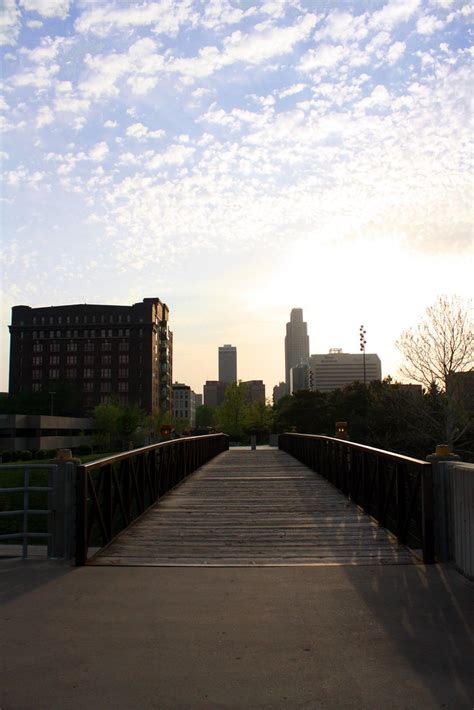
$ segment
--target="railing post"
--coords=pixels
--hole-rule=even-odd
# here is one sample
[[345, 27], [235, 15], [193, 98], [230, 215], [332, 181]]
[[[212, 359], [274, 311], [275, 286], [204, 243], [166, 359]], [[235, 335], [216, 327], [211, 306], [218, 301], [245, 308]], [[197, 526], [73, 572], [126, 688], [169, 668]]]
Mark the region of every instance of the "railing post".
[[433, 473], [432, 466], [427, 466], [421, 471], [422, 481], [422, 515], [423, 537], [423, 562], [426, 564], [433, 564], [435, 560], [434, 533], [434, 519], [433, 496]]
[[85, 564], [87, 559], [87, 549], [88, 545], [87, 538], [87, 475], [85, 467], [80, 465], [76, 470], [76, 497], [75, 536], [75, 559], [77, 567]]
[[450, 501], [449, 488], [447, 480], [447, 468], [443, 464], [450, 461], [459, 461], [460, 457], [456, 454], [451, 453], [445, 446], [437, 446], [435, 453], [427, 456], [426, 459], [431, 465], [433, 481], [434, 532], [436, 558], [441, 562], [449, 561], [452, 557], [453, 552], [452, 547], [452, 537], [451, 524], [449, 512]]
[[50, 486], [52, 490], [50, 494], [50, 505], [51, 513], [49, 529], [50, 536], [48, 543], [48, 557], [69, 559], [73, 556], [74, 536], [75, 496], [75, 474], [78, 460], [55, 459], [56, 463], [50, 474]]

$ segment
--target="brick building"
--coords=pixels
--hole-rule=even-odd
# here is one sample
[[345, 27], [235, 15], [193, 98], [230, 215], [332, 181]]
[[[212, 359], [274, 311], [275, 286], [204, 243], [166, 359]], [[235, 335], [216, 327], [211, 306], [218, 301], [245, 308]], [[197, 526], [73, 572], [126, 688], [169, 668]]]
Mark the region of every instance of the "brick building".
[[88, 412], [98, 404], [114, 399], [122, 404], [136, 404], [149, 413], [161, 411], [172, 412], [172, 334], [168, 326], [169, 308], [157, 298], [145, 298], [142, 302], [127, 306], [83, 304], [34, 308], [22, 305], [13, 307], [12, 312], [9, 392], [14, 395], [21, 392], [52, 391], [58, 382], [67, 382], [80, 394], [82, 412]]

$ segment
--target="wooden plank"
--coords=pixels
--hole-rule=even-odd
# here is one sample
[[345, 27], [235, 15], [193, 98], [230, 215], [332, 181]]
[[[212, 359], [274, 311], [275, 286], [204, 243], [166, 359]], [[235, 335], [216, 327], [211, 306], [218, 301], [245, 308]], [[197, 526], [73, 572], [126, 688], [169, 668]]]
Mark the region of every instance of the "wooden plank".
[[407, 564], [419, 561], [388, 533], [349, 501], [323, 478], [281, 451], [231, 451], [221, 454], [157, 504], [94, 559], [92, 564], [144, 566], [314, 566], [333, 564]]

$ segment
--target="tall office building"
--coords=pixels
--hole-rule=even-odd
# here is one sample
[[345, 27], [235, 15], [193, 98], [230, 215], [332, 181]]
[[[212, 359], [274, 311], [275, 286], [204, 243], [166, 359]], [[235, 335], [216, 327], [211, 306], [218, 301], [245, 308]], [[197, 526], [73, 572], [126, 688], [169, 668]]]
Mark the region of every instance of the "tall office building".
[[303, 311], [299, 308], [291, 309], [290, 322], [286, 324], [285, 349], [285, 380], [288, 394], [290, 390], [291, 385], [290, 378], [291, 367], [295, 367], [303, 363], [307, 364], [309, 357], [309, 337], [307, 331], [307, 323], [303, 321]]
[[[360, 353], [352, 354], [343, 352], [339, 349], [333, 349], [327, 354], [313, 354], [310, 358], [310, 365], [313, 375], [313, 390], [327, 391], [347, 386], [356, 381], [364, 383], [364, 355]], [[365, 354], [365, 377], [367, 383], [374, 380], [381, 380], [381, 362], [377, 354]]]
[[236, 347], [229, 344], [226, 344], [218, 348], [218, 381], [230, 384], [237, 381], [237, 351]]
[[84, 304], [34, 308], [23, 305], [15, 306], [12, 310], [9, 393], [44, 391], [51, 393], [59, 382], [67, 382], [78, 395], [81, 411], [87, 412], [97, 405], [115, 399], [124, 405], [135, 404], [150, 413], [172, 411], [172, 334], [168, 327], [169, 307], [157, 298], [147, 298], [130, 306]]

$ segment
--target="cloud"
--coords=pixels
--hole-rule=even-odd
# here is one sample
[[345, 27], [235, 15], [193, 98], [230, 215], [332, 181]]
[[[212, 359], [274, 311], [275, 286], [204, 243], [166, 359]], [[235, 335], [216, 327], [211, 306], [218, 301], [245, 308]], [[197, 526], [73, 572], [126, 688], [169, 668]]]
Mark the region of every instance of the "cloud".
[[39, 20], [30, 20], [26, 22], [26, 26], [30, 29], [38, 29], [42, 27], [43, 27], [43, 22]]
[[75, 30], [80, 33], [91, 33], [104, 37], [113, 31], [126, 31], [131, 28], [142, 27], [150, 27], [154, 33], [159, 34], [176, 35], [182, 25], [186, 23], [194, 24], [197, 20], [198, 16], [193, 10], [192, 0], [162, 0], [157, 2], [147, 2], [126, 6], [121, 3], [108, 3], [101, 6], [93, 5], [92, 9], [88, 9], [75, 21]]
[[116, 128], [118, 125], [117, 121], [108, 120], [103, 124], [105, 128]]
[[406, 43], [398, 41], [392, 44], [387, 53], [387, 60], [390, 65], [395, 64], [401, 57], [405, 51], [406, 47]]
[[90, 150], [88, 155], [89, 159], [95, 162], [102, 162], [108, 154], [109, 150], [107, 143], [103, 142], [99, 142]]
[[420, 0], [391, 0], [380, 10], [374, 13], [370, 19], [369, 26], [373, 28], [379, 28], [391, 31], [398, 25], [409, 20], [420, 6]]
[[303, 83], [299, 83], [293, 85], [282, 91], [277, 95], [280, 99], [297, 94], [304, 90], [308, 86]]
[[127, 136], [135, 138], [139, 140], [143, 140], [149, 138], [161, 138], [165, 135], [165, 131], [161, 129], [151, 131], [145, 126], [142, 123], [138, 122], [131, 125], [127, 128], [126, 133]]
[[419, 34], [425, 35], [429, 35], [443, 28], [445, 23], [433, 15], [426, 15], [419, 18], [416, 25], [416, 29]]
[[36, 123], [37, 128], [41, 128], [54, 122], [54, 115], [50, 107], [45, 105], [40, 108], [38, 112]]
[[20, 30], [20, 13], [17, 8], [15, 0], [4, 0], [3, 5], [2, 13], [0, 13], [0, 45], [16, 45]]
[[20, 6], [24, 8], [27, 11], [32, 12], [36, 12], [41, 15], [48, 18], [57, 17], [64, 20], [68, 15], [70, 3], [69, 0], [20, 0]]
[[355, 16], [346, 11], [334, 10], [327, 15], [324, 26], [315, 33], [315, 38], [319, 41], [328, 39], [335, 42], [350, 42], [359, 41], [366, 37], [368, 33], [367, 24], [367, 13]]

